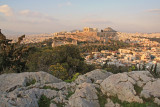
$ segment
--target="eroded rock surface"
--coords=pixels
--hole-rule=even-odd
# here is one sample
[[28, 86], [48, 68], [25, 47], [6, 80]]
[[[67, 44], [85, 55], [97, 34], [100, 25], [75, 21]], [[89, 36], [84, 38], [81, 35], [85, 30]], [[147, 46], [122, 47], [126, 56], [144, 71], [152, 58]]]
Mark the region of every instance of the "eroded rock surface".
[[138, 102], [142, 103], [143, 101], [143, 100], [139, 98], [136, 94], [136, 91], [134, 89], [134, 84], [136, 84], [135, 80], [134, 80], [130, 77], [126, 74], [128, 73], [118, 73], [120, 74], [116, 74], [111, 76], [104, 80], [101, 84], [101, 89], [104, 94], [107, 94], [107, 96], [119, 96], [117, 97], [123, 101], [134, 102]]
[[4, 74], [0, 75], [0, 91], [4, 92], [5, 91], [10, 91], [15, 89], [19, 87], [25, 87], [27, 83], [33, 80], [37, 82], [38, 83], [42, 84], [49, 83], [55, 83], [62, 82], [62, 80], [58, 79], [55, 77], [45, 72], [27, 72], [23, 73], [19, 73], [19, 74], [14, 73], [8, 74]]
[[76, 79], [75, 83], [80, 84], [85, 82], [90, 83], [94, 83], [98, 80], [103, 80], [113, 74], [104, 70], [97, 69], [95, 70], [94, 70], [83, 75], [81, 75]]
[[142, 96], [146, 98], [153, 97], [160, 98], [160, 79], [157, 80], [153, 81], [151, 81], [147, 82], [145, 86], [144, 85], [143, 89], [141, 93], [141, 97]]
[[94, 85], [90, 83], [83, 83], [79, 85], [78, 85], [74, 94], [70, 97], [69, 102], [69, 104], [73, 107], [100, 107], [99, 103], [98, 102], [97, 91]]
[[121, 107], [120, 103], [114, 101], [112, 97], [116, 97], [122, 104], [124, 101], [131, 102], [135, 102], [142, 103], [147, 102], [142, 98], [148, 99], [152, 99], [152, 103], [155, 103], [160, 106], [160, 78], [155, 78], [147, 71], [135, 71], [117, 74], [113, 74], [103, 70], [98, 69], [79, 76], [75, 81], [71, 83], [67, 83], [45, 72], [28, 72], [16, 74], [16, 73], [0, 75], [0, 107], [39, 107], [38, 103], [43, 95], [50, 101], [50, 107], [57, 107], [60, 105], [66, 107], [98, 107], [102, 106], [107, 107]]
[[[143, 98], [150, 98], [154, 97], [155, 98], [159, 98], [160, 96], [160, 79], [156, 79], [147, 71], [131, 71], [133, 72], [125, 73], [120, 73], [112, 75], [105, 79], [100, 85], [102, 92], [108, 96], [117, 96], [121, 101], [134, 102], [142, 103], [145, 102], [141, 99]], [[155, 102], [158, 102], [158, 99], [156, 99]]]

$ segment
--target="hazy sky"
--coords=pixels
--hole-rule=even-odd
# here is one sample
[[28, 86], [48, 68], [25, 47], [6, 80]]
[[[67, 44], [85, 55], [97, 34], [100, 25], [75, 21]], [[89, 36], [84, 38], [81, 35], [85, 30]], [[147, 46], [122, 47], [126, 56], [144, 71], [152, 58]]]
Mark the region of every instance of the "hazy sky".
[[160, 0], [0, 0], [0, 29], [4, 29], [9, 31], [20, 32], [27, 32], [46, 33], [50, 33], [67, 30], [66, 31], [77, 29], [81, 29], [86, 26], [91, 27], [96, 27], [100, 29], [103, 29], [109, 26], [118, 31], [125, 32], [160, 32]]

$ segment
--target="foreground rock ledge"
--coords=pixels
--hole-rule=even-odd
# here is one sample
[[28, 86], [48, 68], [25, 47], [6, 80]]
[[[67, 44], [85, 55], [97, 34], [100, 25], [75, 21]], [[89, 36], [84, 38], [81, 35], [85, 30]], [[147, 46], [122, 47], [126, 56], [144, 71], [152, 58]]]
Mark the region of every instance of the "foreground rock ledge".
[[[116, 102], [112, 101], [111, 96], [116, 97], [122, 102], [126, 101], [130, 103], [132, 102], [145, 103], [144, 99], [153, 99], [153, 103], [154, 103], [160, 106], [160, 79], [156, 79], [147, 71], [135, 71], [124, 73], [113, 74], [103, 70], [98, 69], [79, 76], [75, 81], [71, 83], [67, 83], [45, 72], [28, 72], [16, 74], [17, 73], [5, 74], [0, 75], [0, 107], [39, 107], [38, 102], [42, 95], [50, 100], [50, 107], [57, 107], [57, 104], [63, 105], [65, 107], [101, 107], [99, 106], [110, 107], [118, 107], [122, 106]], [[106, 103], [102, 105], [101, 100]], [[106, 97], [99, 98], [104, 95]]]

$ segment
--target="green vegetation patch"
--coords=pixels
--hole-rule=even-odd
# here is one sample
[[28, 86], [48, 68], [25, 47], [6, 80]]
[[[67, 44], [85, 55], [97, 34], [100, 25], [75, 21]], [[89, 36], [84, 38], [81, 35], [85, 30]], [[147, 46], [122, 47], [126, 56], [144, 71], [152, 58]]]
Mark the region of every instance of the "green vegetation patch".
[[47, 98], [45, 95], [41, 95], [41, 96], [38, 102], [39, 107], [50, 107], [51, 99]]
[[74, 81], [67, 79], [69, 80], [64, 80], [64, 82], [70, 83]]
[[142, 98], [145, 104], [150, 107], [160, 107], [160, 106], [157, 105], [159, 104], [154, 103], [154, 97], [152, 96], [149, 98], [143, 98], [145, 97]]
[[107, 102], [107, 96], [103, 94], [101, 90], [98, 88], [96, 88], [96, 89], [98, 93], [97, 92], [98, 99], [100, 106], [101, 107], [105, 107], [105, 105]]
[[75, 73], [72, 78], [73, 79], [68, 80], [70, 79], [67, 80], [64, 80], [65, 82], [70, 83], [76, 80], [80, 74], [81, 73]]
[[52, 90], [59, 91], [59, 89], [49, 86], [46, 86], [46, 85], [41, 88], [43, 89], [51, 89]]
[[41, 96], [38, 102], [39, 107], [50, 107], [51, 102], [52, 103], [56, 104], [57, 107], [64, 107], [66, 105], [63, 103], [57, 103], [54, 101], [50, 101], [54, 98], [50, 99], [45, 96], [46, 95], [41, 95]]
[[136, 84], [134, 86], [134, 90], [136, 91], [137, 95], [141, 95], [140, 94], [143, 89], [144, 88], [140, 87]]
[[51, 102], [55, 104], [56, 104], [57, 107], [64, 107], [66, 105], [63, 103], [57, 103], [54, 101]]
[[28, 86], [32, 85], [36, 83], [36, 80], [34, 79], [30, 80], [26, 83], [26, 86]]
[[108, 65], [108, 61], [105, 62], [107, 63], [103, 65], [102, 69], [107, 70], [105, 71], [112, 72], [114, 74], [125, 72], [128, 72], [137, 70], [137, 67], [135, 65], [129, 66], [121, 66], [117, 67], [116, 65]]
[[107, 71], [108, 70], [103, 70], [102, 68], [101, 72], [106, 73]]
[[67, 101], [74, 93], [73, 91], [69, 90], [67, 95], [66, 97]]

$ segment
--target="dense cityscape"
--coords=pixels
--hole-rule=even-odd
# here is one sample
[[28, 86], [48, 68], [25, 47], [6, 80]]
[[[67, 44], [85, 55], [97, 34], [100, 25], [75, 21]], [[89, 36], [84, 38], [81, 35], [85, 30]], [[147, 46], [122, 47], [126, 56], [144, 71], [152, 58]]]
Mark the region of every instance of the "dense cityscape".
[[[27, 44], [28, 43], [35, 43], [42, 42], [48, 39], [53, 39], [52, 47], [64, 45], [69, 44], [78, 45], [77, 42], [85, 42], [92, 42], [99, 41], [99, 44], [105, 45], [105, 44], [109, 43], [109, 39], [114, 40], [122, 41], [125, 43], [129, 43], [127, 44], [131, 46], [124, 49], [119, 48], [119, 49], [114, 51], [108, 50], [92, 51], [89, 53], [85, 53], [85, 59], [88, 64], [97, 64], [104, 65], [109, 60], [108, 64], [112, 64], [118, 66], [130, 66], [132, 65], [141, 66], [153, 63], [159, 63], [160, 61], [160, 33], [147, 34], [137, 33], [129, 33], [117, 32], [111, 28], [109, 27], [105, 29], [100, 32], [98, 32], [98, 28], [92, 28], [86, 27], [81, 31], [82, 30], [77, 30], [70, 32], [65, 31], [56, 33], [49, 34], [29, 35], [24, 39], [23, 43]], [[66, 41], [66, 39], [57, 40], [53, 38], [66, 38], [72, 40], [70, 41]], [[154, 40], [151, 39], [154, 38]]]

